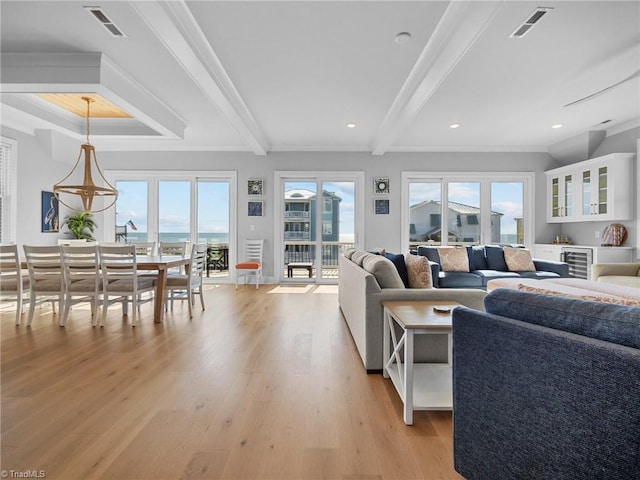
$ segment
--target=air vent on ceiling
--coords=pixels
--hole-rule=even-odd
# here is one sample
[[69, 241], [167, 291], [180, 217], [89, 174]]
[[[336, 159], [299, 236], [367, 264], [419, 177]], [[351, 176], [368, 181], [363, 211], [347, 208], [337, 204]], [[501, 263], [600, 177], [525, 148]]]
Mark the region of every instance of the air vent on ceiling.
[[85, 6], [86, 9], [113, 35], [113, 36], [121, 38], [126, 36], [108, 17], [104, 12], [101, 7], [97, 6]]
[[525, 34], [529, 32], [532, 27], [546, 14], [554, 8], [552, 7], [539, 7], [531, 14], [530, 14], [524, 22], [516, 28], [516, 30], [508, 37], [513, 38], [522, 38]]

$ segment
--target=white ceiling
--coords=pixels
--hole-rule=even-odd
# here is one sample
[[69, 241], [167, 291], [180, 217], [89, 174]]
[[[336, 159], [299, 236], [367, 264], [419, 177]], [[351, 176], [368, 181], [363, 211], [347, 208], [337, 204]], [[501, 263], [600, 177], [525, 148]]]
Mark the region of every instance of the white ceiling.
[[[107, 150], [188, 150], [251, 151], [261, 156], [271, 151], [369, 151], [377, 155], [392, 151], [546, 151], [549, 146], [591, 130], [621, 131], [640, 124], [640, 84], [637, 76], [608, 91], [573, 106], [563, 106], [620, 82], [640, 70], [640, 1], [505, 1], [501, 2], [459, 1], [93, 1], [0, 1], [2, 124], [22, 131], [51, 130], [82, 139], [85, 121], [41, 101], [33, 91], [96, 92], [133, 114], [135, 119], [92, 120], [92, 144]], [[538, 6], [553, 7], [522, 39], [508, 37]], [[100, 5], [106, 14], [127, 36], [115, 39], [83, 6]], [[393, 41], [398, 32], [410, 32], [411, 40], [403, 45]], [[25, 68], [23, 54], [30, 53], [40, 68]], [[102, 55], [77, 56], [92, 51]]]

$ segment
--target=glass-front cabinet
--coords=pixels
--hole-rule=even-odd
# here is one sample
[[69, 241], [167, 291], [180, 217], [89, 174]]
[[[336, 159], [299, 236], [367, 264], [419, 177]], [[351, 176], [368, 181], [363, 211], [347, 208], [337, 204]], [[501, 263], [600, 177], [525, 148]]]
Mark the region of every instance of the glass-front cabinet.
[[545, 172], [547, 177], [547, 222], [593, 221], [608, 220], [628, 220], [632, 218], [633, 211], [632, 178], [634, 154], [624, 153], [615, 153]]
[[608, 165], [604, 165], [585, 169], [581, 169], [582, 186], [581, 199], [581, 215], [584, 217], [607, 215], [608, 211], [609, 187]]
[[574, 212], [574, 173], [566, 172], [555, 175], [548, 176], [549, 205], [548, 212], [548, 221], [553, 221], [557, 222], [564, 221], [573, 218]]

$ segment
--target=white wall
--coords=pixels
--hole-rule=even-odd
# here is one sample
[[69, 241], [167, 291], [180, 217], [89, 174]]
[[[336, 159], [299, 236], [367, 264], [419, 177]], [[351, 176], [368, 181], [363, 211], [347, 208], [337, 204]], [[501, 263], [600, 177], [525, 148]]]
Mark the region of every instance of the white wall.
[[[18, 146], [17, 173], [18, 177], [17, 198], [17, 216], [16, 243], [20, 245], [24, 244], [55, 245], [58, 238], [71, 236], [61, 224], [70, 211], [61, 205], [60, 212], [60, 233], [41, 233], [41, 191], [52, 191], [53, 185], [64, 177], [71, 169], [79, 153], [81, 141], [77, 143], [76, 151], [69, 152], [67, 148], [52, 147], [51, 137], [47, 135], [37, 137], [2, 127], [0, 134], [17, 142]], [[51, 150], [57, 151], [58, 155], [64, 155], [64, 161], [57, 161], [52, 158]]]

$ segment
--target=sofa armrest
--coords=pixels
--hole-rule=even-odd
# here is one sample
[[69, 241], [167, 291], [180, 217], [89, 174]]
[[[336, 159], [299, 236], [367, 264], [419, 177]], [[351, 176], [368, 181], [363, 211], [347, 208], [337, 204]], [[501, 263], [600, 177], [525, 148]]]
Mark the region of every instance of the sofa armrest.
[[592, 264], [591, 279], [595, 281], [602, 276], [638, 276], [640, 269], [640, 263], [603, 263], [599, 264]]
[[429, 260], [429, 265], [431, 270], [432, 282], [434, 287], [437, 288], [439, 287], [439, 280], [440, 266], [437, 262], [433, 262]]
[[569, 277], [569, 265], [565, 262], [553, 261], [547, 260], [533, 259], [534, 265], [537, 271], [544, 271], [556, 273], [561, 277]]
[[597, 471], [602, 479], [636, 478], [640, 462], [640, 394], [636, 381], [640, 365], [640, 350], [460, 307], [453, 311], [453, 390], [454, 406], [453, 427], [454, 467], [463, 477], [484, 480], [503, 478], [592, 478]]

